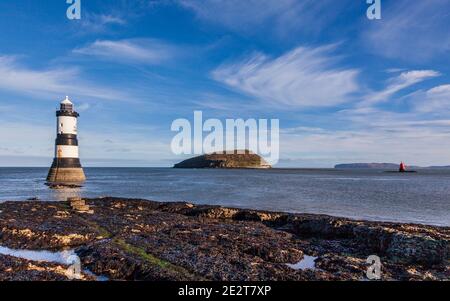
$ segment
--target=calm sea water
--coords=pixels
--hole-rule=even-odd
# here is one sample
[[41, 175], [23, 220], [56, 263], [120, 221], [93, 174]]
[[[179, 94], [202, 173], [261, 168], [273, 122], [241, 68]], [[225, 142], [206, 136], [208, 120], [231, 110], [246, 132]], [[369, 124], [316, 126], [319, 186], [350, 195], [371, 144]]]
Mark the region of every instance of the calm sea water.
[[136, 198], [145, 198], [160, 201], [187, 201], [199, 204], [217, 204], [229, 206], [279, 211], [318, 213], [362, 219], [421, 223], [445, 226], [450, 226], [450, 170], [427, 170], [414, 174], [385, 173], [379, 170], [316, 170], [294, 169], [246, 170], [148, 168], [85, 168], [88, 180], [82, 189], [49, 190], [44, 184], [48, 168], [0, 168], [0, 200], [24, 200], [31, 197], [38, 197], [43, 200], [64, 200], [70, 196], [96, 197], [103, 196], [112, 196]]

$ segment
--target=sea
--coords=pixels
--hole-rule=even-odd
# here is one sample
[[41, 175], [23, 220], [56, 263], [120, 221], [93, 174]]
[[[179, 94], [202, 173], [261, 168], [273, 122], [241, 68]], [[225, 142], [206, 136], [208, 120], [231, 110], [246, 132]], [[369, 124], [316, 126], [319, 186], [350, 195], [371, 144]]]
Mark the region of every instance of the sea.
[[421, 170], [417, 173], [388, 173], [382, 170], [370, 169], [272, 169], [268, 170], [238, 169], [184, 169], [162, 168], [84, 168], [88, 179], [82, 188], [57, 190], [51, 190], [44, 183], [49, 168], [0, 168], [0, 201], [23, 201], [34, 197], [44, 201], [60, 201], [74, 196], [89, 197], [110, 196], [132, 198], [141, 198], [158, 201], [183, 201], [199, 204], [209, 204], [274, 211], [323, 214], [366, 220], [416, 223], [443, 226], [450, 226], [450, 170], [440, 169], [431, 169]]

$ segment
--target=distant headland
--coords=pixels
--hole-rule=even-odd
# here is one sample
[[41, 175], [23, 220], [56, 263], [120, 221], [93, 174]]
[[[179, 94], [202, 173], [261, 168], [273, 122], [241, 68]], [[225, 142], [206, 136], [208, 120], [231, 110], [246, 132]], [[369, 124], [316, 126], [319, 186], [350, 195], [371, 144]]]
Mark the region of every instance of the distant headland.
[[243, 169], [247, 168], [262, 169], [267, 169], [271, 167], [263, 158], [256, 154], [248, 150], [244, 150], [240, 151], [235, 150], [234, 152], [224, 152], [207, 154], [185, 160], [179, 163], [174, 165], [174, 168], [234, 168], [239, 168]]
[[[399, 164], [391, 163], [346, 163], [344, 164], [338, 164], [333, 167], [336, 169], [377, 169], [394, 170], [398, 169]], [[430, 166], [426, 167], [416, 166], [409, 166], [409, 168], [414, 169], [450, 169], [450, 166]]]

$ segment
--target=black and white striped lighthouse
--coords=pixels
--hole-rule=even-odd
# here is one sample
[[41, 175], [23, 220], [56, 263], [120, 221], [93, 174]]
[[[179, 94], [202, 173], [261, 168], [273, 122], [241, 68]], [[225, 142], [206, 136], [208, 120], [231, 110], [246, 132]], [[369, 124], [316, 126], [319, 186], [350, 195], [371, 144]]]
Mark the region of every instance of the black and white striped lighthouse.
[[66, 97], [60, 104], [60, 109], [56, 111], [57, 121], [57, 136], [55, 144], [55, 156], [46, 181], [51, 184], [68, 184], [85, 182], [86, 178], [79, 159], [79, 155], [77, 135], [77, 119], [79, 115], [74, 109], [73, 104], [69, 99], [67, 95]]

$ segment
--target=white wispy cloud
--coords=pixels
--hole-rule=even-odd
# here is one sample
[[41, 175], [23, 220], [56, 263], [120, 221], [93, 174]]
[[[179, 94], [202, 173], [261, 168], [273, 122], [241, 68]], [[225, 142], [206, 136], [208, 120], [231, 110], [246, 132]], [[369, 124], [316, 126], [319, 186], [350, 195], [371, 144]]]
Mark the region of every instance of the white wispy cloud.
[[433, 127], [416, 127], [412, 126], [402, 128], [396, 131], [392, 131], [388, 129], [382, 129], [340, 130], [325, 131], [320, 133], [309, 133], [294, 135], [281, 135], [281, 142], [282, 158], [288, 158], [292, 160], [309, 158], [315, 167], [323, 161], [323, 167], [330, 167], [337, 163], [362, 162], [396, 162], [405, 161], [411, 164], [426, 165], [444, 165], [450, 163], [450, 155], [447, 151], [450, 147], [450, 135], [446, 129], [437, 130]]
[[208, 0], [200, 1], [194, 0], [178, 0], [177, 2], [183, 7], [194, 12], [199, 19], [211, 23], [217, 24], [234, 31], [244, 33], [261, 33], [261, 28], [265, 28], [264, 33], [273, 33], [280, 36], [292, 38], [292, 34], [299, 31], [308, 32], [321, 32], [328, 25], [339, 16], [339, 9], [344, 9], [352, 1], [346, 0], [335, 1], [331, 0], [304, 0], [300, 1], [294, 0], [279, 0], [275, 1], [271, 0]]
[[155, 39], [130, 39], [128, 40], [119, 40], [115, 41], [111, 40], [98, 40], [84, 47], [78, 48], [73, 50], [73, 53], [87, 56], [91, 56], [112, 61], [127, 62], [136, 62], [150, 64], [161, 64], [177, 55], [177, 48]]
[[[337, 163], [360, 162], [396, 162], [405, 161], [411, 164], [426, 165], [439, 165], [450, 164], [450, 155], [447, 151], [450, 147], [450, 132], [447, 128], [450, 124], [450, 116], [444, 119], [435, 119], [427, 114], [419, 114], [415, 112], [403, 113], [389, 112], [373, 109], [367, 110], [344, 110], [322, 118], [326, 121], [332, 119], [336, 122], [340, 121], [341, 127], [336, 127], [336, 123], [324, 122], [325, 127], [318, 127], [300, 126], [283, 129], [280, 136], [282, 157], [293, 161], [306, 160], [307, 164], [311, 164], [315, 166], [329, 167]], [[317, 119], [321, 119], [320, 115]]]
[[[255, 25], [272, 17], [282, 14], [287, 8], [292, 7], [294, 1], [290, 0], [271, 1], [269, 0], [251, 0], [247, 1], [231, 0], [226, 1], [218, 0], [208, 0], [200, 2], [193, 0], [180, 0], [179, 3], [186, 8], [193, 10], [199, 17], [211, 21], [221, 23], [226, 26], [234, 28], [239, 24]], [[255, 8], [259, 6], [259, 10]]]
[[366, 30], [362, 31], [362, 38], [366, 43], [369, 50], [390, 58], [397, 58], [406, 61], [425, 61], [437, 56], [444, 58], [450, 51], [450, 32], [448, 29], [448, 18], [449, 4], [448, 0], [435, 0], [419, 1], [398, 0], [394, 1], [383, 2], [382, 11], [382, 20], [379, 22], [371, 22], [365, 25]]
[[101, 15], [99, 16], [100, 20], [100, 23], [103, 24], [117, 24], [122, 25], [126, 24], [126, 23], [125, 19], [119, 16], [111, 15]]
[[384, 71], [387, 73], [397, 73], [405, 71], [407, 71], [403, 68], [389, 68]]
[[[0, 141], [9, 141], [8, 145], [5, 145], [0, 151], [0, 155], [28, 155], [32, 156], [35, 155], [39, 156], [47, 153], [51, 156], [52, 141], [54, 140], [54, 128], [52, 127], [34, 123], [35, 124], [28, 124], [24, 122], [7, 122], [2, 120], [0, 123]], [[25, 139], [18, 139], [18, 137], [22, 137]]]
[[437, 86], [426, 91], [421, 91], [414, 95], [415, 101], [415, 108], [418, 112], [425, 113], [432, 113], [438, 115], [450, 115], [450, 112], [447, 111], [450, 106], [450, 84], [443, 85]]
[[261, 54], [255, 54], [246, 60], [224, 65], [213, 71], [213, 78], [236, 90], [264, 101], [268, 101], [275, 104], [302, 107], [324, 107], [336, 105], [349, 101], [351, 94], [358, 91], [358, 85], [357, 81], [358, 69], [344, 69], [335, 67], [336, 59], [331, 53], [335, 46], [326, 46], [317, 48], [299, 47], [276, 58], [271, 58]]
[[396, 93], [406, 88], [423, 81], [432, 78], [442, 75], [438, 72], [433, 70], [414, 70], [403, 72], [397, 76], [389, 79], [386, 88], [380, 91], [375, 92], [367, 96], [365, 101], [359, 104], [362, 106], [368, 106], [373, 105], [377, 103], [387, 101]]
[[90, 108], [90, 104], [88, 103], [83, 103], [77, 106], [77, 110], [78, 112], [82, 112], [86, 111]]
[[17, 61], [16, 57], [10, 56], [0, 56], [0, 90], [10, 91], [22, 94], [33, 94], [59, 96], [70, 94], [90, 97], [98, 99], [125, 99], [126, 95], [119, 91], [94, 84], [81, 80], [81, 74], [80, 70], [76, 68], [66, 67], [47, 69], [35, 69], [24, 66]]
[[[82, 19], [80, 21], [77, 25], [78, 31], [81, 34], [92, 33], [96, 34], [105, 32], [112, 26], [122, 26], [127, 24], [126, 19], [122, 16], [118, 14], [108, 13], [110, 14], [101, 14], [87, 13], [83, 13]], [[78, 30], [81, 26], [82, 30]]]
[[[164, 137], [152, 127], [144, 126], [125, 125], [115, 126], [111, 124], [104, 128], [98, 127], [88, 129], [85, 124], [79, 134], [80, 148], [80, 157], [84, 166], [133, 166], [164, 165], [168, 166], [179, 159], [170, 152], [170, 137]], [[8, 145], [0, 146], [0, 166], [49, 166], [54, 155], [54, 149], [55, 129], [51, 121], [43, 123], [11, 122], [0, 120], [0, 141], [8, 141]], [[164, 164], [160, 163], [167, 160]]]

